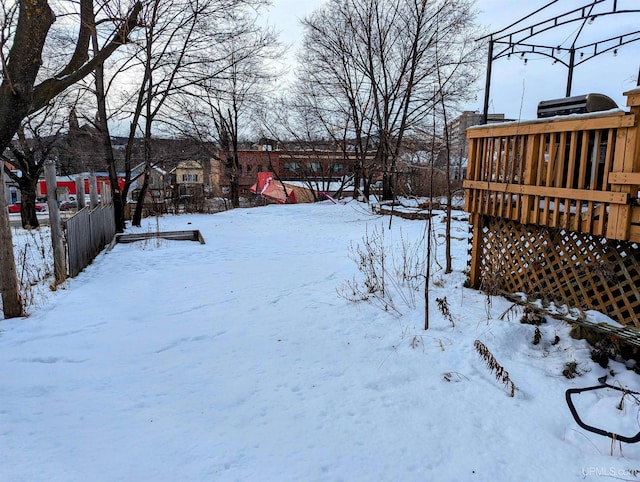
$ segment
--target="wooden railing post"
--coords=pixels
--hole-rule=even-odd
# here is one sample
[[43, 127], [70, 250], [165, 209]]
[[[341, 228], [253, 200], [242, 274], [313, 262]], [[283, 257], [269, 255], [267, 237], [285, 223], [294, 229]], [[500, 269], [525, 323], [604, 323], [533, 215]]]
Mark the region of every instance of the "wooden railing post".
[[[535, 183], [535, 177], [537, 169], [540, 147], [540, 135], [532, 134], [529, 137], [525, 158], [521, 161], [524, 163], [524, 185], [531, 185]], [[520, 222], [527, 225], [530, 221], [530, 217], [532, 209], [532, 196], [523, 195], [522, 210], [520, 216]], [[539, 209], [536, 205], [534, 209]]]
[[[476, 180], [475, 175], [476, 166], [478, 161], [476, 151], [476, 146], [478, 141], [475, 139], [468, 140], [469, 144], [469, 149], [467, 159], [467, 166], [465, 180], [469, 179]], [[466, 189], [465, 196], [465, 208], [464, 208], [466, 212], [471, 212], [474, 206], [475, 191], [470, 189]], [[463, 185], [464, 187], [464, 180]]]
[[[640, 186], [640, 89], [635, 89], [624, 93], [627, 98], [627, 104], [631, 109], [631, 114], [635, 115], [635, 125], [626, 129], [619, 129], [616, 138], [616, 149], [612, 171], [609, 177], [612, 191], [625, 193], [632, 197], [636, 197]], [[630, 202], [623, 205], [612, 206], [610, 214], [606, 236], [611, 239], [628, 240], [630, 235], [632, 208]]]

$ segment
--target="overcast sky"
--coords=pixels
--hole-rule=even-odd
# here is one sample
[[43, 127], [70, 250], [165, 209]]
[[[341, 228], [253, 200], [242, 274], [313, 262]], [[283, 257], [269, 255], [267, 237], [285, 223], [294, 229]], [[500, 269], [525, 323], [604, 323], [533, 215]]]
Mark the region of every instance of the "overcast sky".
[[[567, 69], [559, 63], [554, 65], [551, 58], [527, 55], [527, 65], [520, 57], [500, 58], [493, 63], [491, 98], [489, 111], [503, 113], [510, 118], [535, 119], [538, 101], [564, 97], [567, 79]], [[619, 52], [614, 56], [612, 52], [604, 53], [575, 68], [572, 95], [596, 92], [608, 95], [621, 107], [625, 107], [625, 98], [622, 93], [636, 86], [640, 64], [640, 41], [619, 48]], [[299, 20], [322, 4], [325, 0], [274, 0], [269, 16], [270, 21], [281, 33], [283, 43], [292, 44], [289, 63], [293, 63], [295, 49], [299, 45], [302, 32]], [[510, 0], [477, 0], [478, 20], [488, 33], [497, 31], [550, 2], [550, 0], [534, 0], [525, 2]], [[640, 14], [619, 14], [606, 17], [596, 17], [593, 23], [585, 25], [576, 46], [614, 37], [638, 30], [640, 25]], [[558, 0], [552, 6], [522, 25], [524, 27], [589, 3], [589, 0]], [[536, 41], [547, 45], [569, 46], [579, 26], [577, 22], [563, 29], [556, 29]], [[467, 105], [465, 109], [482, 111], [484, 75], [476, 100]], [[618, 10], [640, 8], [638, 0], [617, 0]], [[601, 11], [612, 11], [613, 0], [608, 0], [596, 7]]]

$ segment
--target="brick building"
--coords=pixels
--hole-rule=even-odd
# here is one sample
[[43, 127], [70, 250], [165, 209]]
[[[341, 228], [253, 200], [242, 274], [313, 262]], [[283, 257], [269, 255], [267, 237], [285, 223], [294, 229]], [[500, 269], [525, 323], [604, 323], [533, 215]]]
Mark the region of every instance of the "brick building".
[[[277, 172], [279, 160], [278, 152], [266, 150], [243, 150], [238, 152], [239, 172], [239, 190], [240, 196], [248, 196], [250, 187], [256, 182], [257, 173], [271, 171]], [[210, 172], [210, 185], [214, 196], [225, 196], [229, 194], [230, 190], [231, 167], [225, 160], [225, 156], [219, 153], [218, 158], [212, 158], [210, 161], [211, 165]]]
[[[257, 150], [244, 150], [238, 152], [239, 168], [239, 188], [240, 196], [249, 196], [250, 188], [256, 181], [257, 173], [272, 171], [283, 180], [338, 180], [353, 174], [358, 161], [354, 153], [346, 155], [341, 151], [315, 150], [271, 150], [262, 146]], [[227, 164], [222, 155], [218, 155], [218, 159], [211, 159], [210, 182], [214, 195], [229, 195], [231, 168]], [[373, 153], [366, 159], [373, 161]]]

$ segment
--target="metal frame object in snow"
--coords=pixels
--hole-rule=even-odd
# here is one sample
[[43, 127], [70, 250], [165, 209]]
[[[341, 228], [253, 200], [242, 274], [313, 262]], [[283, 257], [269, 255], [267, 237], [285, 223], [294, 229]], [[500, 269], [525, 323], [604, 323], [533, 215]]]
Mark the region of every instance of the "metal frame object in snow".
[[635, 443], [640, 441], [640, 432], [631, 437], [628, 437], [588, 425], [581, 420], [573, 403], [571, 395], [600, 389], [612, 389], [623, 392], [626, 394], [640, 394], [640, 393], [604, 383], [601, 385], [583, 388], [569, 389], [566, 392], [566, 400], [572, 415], [576, 422], [581, 428], [594, 433], [627, 443]]

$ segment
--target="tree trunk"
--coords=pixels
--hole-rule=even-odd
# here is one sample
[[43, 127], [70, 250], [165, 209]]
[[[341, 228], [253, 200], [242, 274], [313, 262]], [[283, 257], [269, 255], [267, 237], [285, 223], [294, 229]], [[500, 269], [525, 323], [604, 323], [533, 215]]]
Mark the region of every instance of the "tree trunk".
[[366, 170], [363, 173], [363, 184], [364, 184], [363, 188], [364, 202], [369, 203], [370, 195], [371, 177]]
[[40, 226], [36, 212], [36, 193], [32, 191], [24, 191], [20, 190], [20, 200], [21, 204], [20, 209], [20, 218], [22, 221], [22, 227], [25, 229], [29, 229], [36, 228]]
[[384, 201], [393, 200], [392, 172], [389, 160], [389, 155], [388, 140], [385, 135], [382, 141], [384, 145], [380, 146], [380, 150], [381, 148], [380, 163], [383, 171], [382, 188], [383, 188], [382, 195], [382, 200]]
[[144, 203], [146, 197], [146, 193], [148, 189], [149, 181], [150, 176], [148, 166], [144, 174], [142, 186], [138, 194], [137, 199], [136, 206], [134, 214], [132, 221], [132, 225], [137, 227], [141, 227], [141, 222]]
[[354, 185], [353, 198], [354, 199], [358, 200], [359, 198], [360, 178], [361, 179], [362, 166], [361, 165], [357, 165], [354, 172], [354, 176], [353, 181]]
[[382, 200], [384, 201], [393, 200], [392, 178], [391, 174], [385, 171], [383, 174], [383, 185]]
[[4, 173], [0, 170], [0, 290], [2, 294], [3, 310], [6, 319], [24, 316], [24, 311], [20, 294], [14, 255], [11, 231], [5, 197], [5, 192]]
[[237, 158], [237, 153], [233, 152], [233, 156], [227, 159], [231, 161], [230, 192], [230, 197], [233, 208], [239, 208], [240, 205], [239, 200], [239, 181], [238, 177], [239, 166]]
[[[124, 218], [124, 209], [121, 190], [119, 184], [108, 123], [108, 118], [106, 106], [106, 93], [104, 81], [104, 64], [97, 65], [94, 72], [95, 80], [95, 90], [98, 112], [97, 128], [102, 144], [108, 171], [111, 188], [112, 200], [114, 212], [116, 233], [120, 233], [124, 232], [125, 225]], [[92, 37], [94, 52], [99, 52], [97, 34], [94, 30]]]
[[39, 221], [37, 217], [36, 206], [36, 190], [34, 182], [30, 181], [27, 186], [23, 185], [21, 187], [21, 217], [22, 227], [26, 229], [39, 228]]
[[0, 154], [8, 146], [23, 120], [30, 111], [32, 104], [34, 84], [40, 68], [42, 50], [49, 30], [55, 18], [46, 0], [19, 1], [19, 16], [9, 57], [9, 61], [0, 86], [0, 147]]
[[232, 206], [237, 209], [240, 205], [239, 200], [239, 187], [238, 178], [236, 173], [232, 173], [230, 181], [230, 195]]

